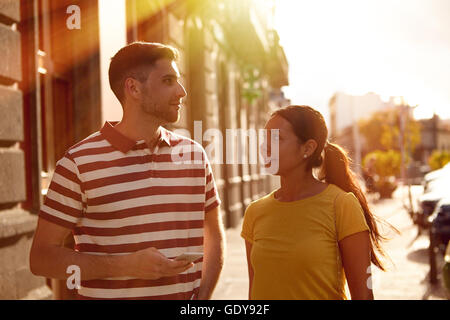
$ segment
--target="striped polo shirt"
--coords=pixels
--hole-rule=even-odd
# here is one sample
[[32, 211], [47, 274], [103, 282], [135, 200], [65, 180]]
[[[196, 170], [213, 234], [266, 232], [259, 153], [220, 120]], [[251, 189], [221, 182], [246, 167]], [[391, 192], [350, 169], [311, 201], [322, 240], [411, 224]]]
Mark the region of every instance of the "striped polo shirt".
[[[41, 218], [72, 230], [75, 241], [75, 250], [86, 254], [105, 255], [116, 255], [127, 254], [153, 246], [168, 258], [173, 258], [184, 252], [203, 251], [203, 230], [205, 214], [218, 206], [220, 202], [209, 162], [201, 145], [192, 140], [178, 135], [161, 127], [161, 134], [154, 150], [150, 150], [145, 141], [133, 141], [119, 133], [110, 122], [106, 122], [102, 129], [70, 148], [58, 162], [47, 194], [40, 212]], [[201, 281], [202, 260], [200, 259], [193, 267], [175, 277], [164, 277], [157, 280], [149, 280], [130, 278], [112, 278], [82, 281], [78, 294], [81, 299], [188, 299], [197, 292]]]

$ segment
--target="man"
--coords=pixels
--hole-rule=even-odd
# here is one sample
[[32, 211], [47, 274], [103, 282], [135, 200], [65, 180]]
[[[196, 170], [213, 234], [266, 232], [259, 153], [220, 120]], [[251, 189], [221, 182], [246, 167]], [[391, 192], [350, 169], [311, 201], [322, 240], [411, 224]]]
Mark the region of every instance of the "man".
[[[217, 282], [223, 263], [224, 232], [219, 212], [219, 199], [209, 163], [203, 148], [195, 142], [166, 130], [162, 125], [178, 121], [182, 99], [187, 93], [179, 81], [180, 75], [176, 63], [178, 53], [174, 48], [160, 44], [137, 42], [122, 48], [112, 59], [109, 71], [110, 86], [123, 106], [123, 119], [116, 125], [106, 122], [102, 129], [70, 148], [58, 163], [40, 215], [30, 255], [30, 267], [34, 274], [65, 281], [70, 275], [66, 270], [80, 270], [81, 284], [78, 295], [81, 299], [209, 299]], [[181, 146], [191, 147], [192, 158], [202, 161], [175, 162], [174, 151]], [[204, 251], [204, 258], [194, 262], [173, 259], [183, 252]], [[62, 244], [71, 231], [75, 237], [75, 250], [64, 248]]]

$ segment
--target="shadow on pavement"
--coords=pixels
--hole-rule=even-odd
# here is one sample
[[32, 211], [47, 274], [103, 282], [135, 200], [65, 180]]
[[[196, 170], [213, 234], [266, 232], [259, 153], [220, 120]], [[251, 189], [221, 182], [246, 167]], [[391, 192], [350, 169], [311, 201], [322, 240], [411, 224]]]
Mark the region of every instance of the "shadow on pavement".
[[[437, 283], [430, 283], [430, 273], [428, 272], [424, 279], [420, 282], [426, 286], [426, 290], [422, 297], [422, 300], [437, 299], [448, 299], [447, 294], [442, 282], [442, 269], [444, 264], [444, 260], [442, 255], [439, 252], [436, 257], [437, 261], [437, 268], [438, 272], [437, 279]], [[414, 262], [424, 264], [429, 264], [428, 248], [422, 248], [411, 252], [407, 255], [407, 259]]]
[[450, 297], [447, 295], [446, 290], [443, 285], [441, 277], [438, 277], [438, 282], [435, 284], [431, 284], [429, 281], [429, 273], [426, 278], [424, 280], [425, 283], [426, 281], [427, 289], [423, 296], [422, 295], [422, 300], [439, 299], [450, 299]]
[[415, 251], [410, 252], [407, 256], [407, 259], [418, 263], [428, 264], [429, 262], [428, 253], [428, 249], [426, 248], [422, 248]]

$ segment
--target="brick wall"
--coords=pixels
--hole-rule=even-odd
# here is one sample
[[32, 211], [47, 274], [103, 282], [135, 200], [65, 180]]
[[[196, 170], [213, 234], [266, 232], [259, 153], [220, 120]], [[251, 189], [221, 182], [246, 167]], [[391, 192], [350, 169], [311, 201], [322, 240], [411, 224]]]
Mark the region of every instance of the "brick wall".
[[21, 52], [21, 36], [17, 29], [17, 25], [20, 19], [20, 0], [1, 0], [0, 5], [0, 51], [2, 55], [0, 62], [0, 211], [0, 299], [40, 298], [35, 293], [42, 290], [44, 279], [33, 276], [29, 270], [29, 253], [33, 233], [36, 226], [36, 217], [20, 207], [20, 202], [26, 200], [25, 171], [25, 156], [19, 144], [24, 138], [23, 94], [19, 89], [19, 84], [22, 79]]

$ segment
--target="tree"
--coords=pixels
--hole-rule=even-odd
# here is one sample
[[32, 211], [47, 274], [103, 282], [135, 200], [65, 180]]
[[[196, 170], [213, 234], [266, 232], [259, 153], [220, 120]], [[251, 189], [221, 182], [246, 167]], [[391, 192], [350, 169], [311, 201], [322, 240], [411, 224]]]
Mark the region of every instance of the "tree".
[[441, 168], [450, 162], [450, 152], [446, 151], [442, 151], [434, 150], [428, 161], [430, 166], [431, 170], [437, 170]]
[[379, 150], [368, 153], [363, 160], [363, 164], [365, 168], [370, 164], [374, 170], [373, 174], [374, 184], [375, 190], [379, 193], [381, 198], [387, 198], [391, 197], [397, 186], [395, 181], [395, 177], [399, 175], [400, 171], [401, 163], [401, 157], [399, 152], [392, 149], [388, 151], [381, 151]]
[[[359, 129], [366, 141], [366, 152], [371, 152], [376, 150], [389, 151], [390, 149], [400, 151], [400, 143], [399, 145], [401, 130], [400, 122], [401, 118], [400, 109], [396, 108], [395, 109], [386, 111], [379, 111], [373, 114], [370, 118], [359, 122]], [[412, 154], [421, 141], [420, 127], [420, 123], [414, 119], [409, 118], [406, 122], [404, 131], [403, 142], [403, 146], [406, 153], [408, 155]], [[409, 161], [407, 157], [406, 161]]]

